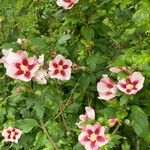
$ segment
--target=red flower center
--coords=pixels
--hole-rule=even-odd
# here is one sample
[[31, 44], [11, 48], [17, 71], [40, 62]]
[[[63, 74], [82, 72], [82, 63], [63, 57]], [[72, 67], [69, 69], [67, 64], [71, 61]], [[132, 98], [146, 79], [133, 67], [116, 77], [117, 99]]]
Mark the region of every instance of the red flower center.
[[17, 76], [22, 75], [22, 74], [27, 78], [29, 78], [31, 74], [30, 72], [34, 67], [36, 65], [32, 64], [32, 65], [29, 64], [27, 59], [23, 59], [22, 62], [23, 63], [16, 63], [15, 65], [18, 70], [17, 71], [15, 74]]
[[65, 74], [65, 70], [69, 67], [67, 64], [64, 64], [63, 60], [60, 60], [59, 63], [55, 63], [54, 61], [53, 66], [55, 68], [54, 73], [54, 75], [61, 74], [63, 76], [67, 75]]
[[13, 138], [15, 140], [16, 139], [16, 135], [20, 134], [18, 132], [17, 133], [15, 128], [14, 128], [11, 130], [7, 130], [8, 135], [7, 138], [9, 139]]

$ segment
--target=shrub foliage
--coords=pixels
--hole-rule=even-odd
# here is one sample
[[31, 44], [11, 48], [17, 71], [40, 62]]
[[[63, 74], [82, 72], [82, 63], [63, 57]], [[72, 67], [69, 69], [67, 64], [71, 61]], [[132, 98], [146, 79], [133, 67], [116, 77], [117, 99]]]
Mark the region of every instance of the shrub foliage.
[[[108, 131], [110, 139], [109, 143], [102, 148], [104, 150], [128, 150], [132, 149], [139, 150], [144, 150], [149, 149], [150, 139], [149, 119], [150, 113], [149, 91], [150, 77], [150, 6], [149, 0], [80, 0], [71, 10], [66, 10], [57, 6], [55, 0], [0, 0], [0, 49], [13, 48], [15, 52], [20, 49], [28, 52], [30, 56], [45, 54], [45, 59], [44, 68], [48, 68], [49, 61], [53, 59], [53, 55], [60, 54], [71, 60], [73, 63], [71, 78], [69, 81], [62, 81], [55, 79], [49, 79], [47, 85], [38, 85], [35, 81], [25, 82], [18, 80], [14, 80], [4, 74], [6, 71], [2, 63], [0, 67], [0, 131], [9, 126], [15, 127], [19, 129], [23, 132], [18, 144], [4, 142], [2, 136], [0, 136], [0, 150], [22, 150], [83, 150], [84, 148], [78, 141], [78, 137], [80, 130], [75, 124], [79, 119], [79, 115], [84, 113], [85, 106], [91, 106], [96, 111], [96, 121], [107, 127], [107, 120], [112, 117], [116, 117], [119, 121], [118, 125], [111, 128]], [[131, 70], [141, 72], [145, 78], [144, 87], [135, 95], [128, 95], [120, 92], [117, 97], [112, 100], [108, 101], [97, 99], [98, 95], [96, 87], [98, 82], [102, 75], [107, 74], [115, 80], [124, 78], [126, 76], [123, 72], [116, 74], [112, 73], [108, 70], [111, 66], [115, 66], [119, 67], [126, 66], [131, 68]], [[16, 42], [18, 38], [26, 38], [25, 42], [19, 44]]]

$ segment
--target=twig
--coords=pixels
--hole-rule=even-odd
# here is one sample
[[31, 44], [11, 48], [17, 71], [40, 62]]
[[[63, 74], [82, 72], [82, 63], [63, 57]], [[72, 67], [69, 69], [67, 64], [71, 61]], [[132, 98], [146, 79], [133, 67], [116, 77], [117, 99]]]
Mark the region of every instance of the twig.
[[112, 133], [113, 134], [115, 134], [118, 130], [120, 126], [120, 124], [118, 124]]
[[45, 126], [45, 125], [41, 119], [40, 121], [41, 127], [45, 133], [49, 141], [52, 145], [54, 149], [55, 150], [59, 150], [58, 147], [54, 142], [50, 136]]
[[78, 81], [72, 90], [70, 95], [67, 101], [64, 106], [57, 115], [54, 120], [55, 120], [62, 114], [66, 107], [70, 104], [70, 100], [71, 100], [74, 93], [74, 92], [79, 84], [79, 80], [81, 79], [83, 75], [78, 79]]
[[135, 150], [140, 150], [140, 146], [138, 145], [140, 145], [139, 140], [139, 138], [137, 137], [135, 146]]

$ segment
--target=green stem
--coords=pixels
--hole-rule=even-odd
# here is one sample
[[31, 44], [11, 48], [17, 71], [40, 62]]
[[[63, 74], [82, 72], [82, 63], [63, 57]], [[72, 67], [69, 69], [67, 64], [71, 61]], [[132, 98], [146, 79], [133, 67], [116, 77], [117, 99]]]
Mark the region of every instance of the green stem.
[[48, 132], [45, 126], [45, 125], [41, 119], [40, 121], [41, 127], [45, 133], [48, 139], [52, 146], [53, 146], [54, 150], [59, 150], [57, 145], [55, 144]]

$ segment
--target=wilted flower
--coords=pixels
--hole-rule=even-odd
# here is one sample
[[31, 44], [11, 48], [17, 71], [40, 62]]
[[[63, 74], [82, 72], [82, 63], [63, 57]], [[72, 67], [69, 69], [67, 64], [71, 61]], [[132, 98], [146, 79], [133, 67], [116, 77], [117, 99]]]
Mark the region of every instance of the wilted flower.
[[108, 77], [106, 76], [107, 75], [103, 76], [102, 80], [101, 78], [97, 85], [97, 90], [99, 94], [99, 98], [98, 96], [99, 99], [109, 100], [115, 97], [117, 92], [117, 88], [115, 83]]
[[16, 128], [11, 127], [7, 127], [9, 128], [3, 130], [2, 135], [3, 137], [4, 135], [4, 141], [8, 141], [18, 143], [18, 140], [22, 134], [22, 131]]
[[117, 85], [118, 89], [125, 93], [130, 95], [131, 94], [135, 94], [141, 89], [142, 89], [144, 82], [145, 78], [143, 76], [140, 72], [134, 72], [134, 73], [130, 75], [126, 78], [119, 81]]
[[43, 69], [38, 70], [35, 74], [34, 79], [37, 83], [42, 85], [43, 84], [47, 84], [47, 81], [49, 77], [47, 71]]
[[71, 69], [72, 63], [69, 59], [65, 59], [62, 55], [57, 55], [53, 60], [49, 62], [49, 74], [51, 78], [54, 78], [62, 80], [69, 80], [71, 76]]
[[58, 6], [63, 7], [65, 9], [70, 9], [80, 0], [57, 0], [57, 2], [56, 2]]
[[94, 121], [95, 119], [95, 113], [94, 109], [93, 109], [90, 107], [85, 107], [85, 111], [86, 111], [84, 115], [81, 115], [79, 116], [80, 122], [75, 124], [80, 128], [83, 128], [88, 122], [89, 121]]
[[129, 67], [124, 66], [122, 67], [110, 67], [109, 70], [110, 71], [114, 73], [124, 72], [128, 73], [131, 72], [131, 68]]
[[6, 74], [12, 78], [14, 79], [18, 79], [26, 82], [31, 80], [31, 79], [35, 74], [35, 73], [39, 68], [41, 64], [40, 63], [36, 56], [32, 57], [28, 57], [28, 56], [27, 52], [20, 50], [16, 52], [13, 52], [12, 49], [6, 50], [7, 49], [3, 49], [2, 52], [4, 56], [0, 59], [0, 62], [3, 63], [4, 63], [4, 67], [6, 68]]
[[78, 139], [81, 145], [82, 144], [85, 148], [87, 150], [99, 150], [99, 148], [105, 145], [109, 142], [108, 138], [105, 134], [105, 127], [101, 126], [100, 124], [96, 124], [92, 126], [93, 125], [88, 124], [85, 128], [82, 129], [81, 133], [78, 138]]
[[26, 40], [25, 38], [20, 39], [22, 38], [18, 38], [17, 41], [18, 44], [22, 45]]
[[108, 119], [108, 124], [111, 128], [112, 127], [118, 122], [118, 119], [116, 118], [112, 118]]
[[118, 73], [122, 71], [122, 69], [118, 67], [112, 67], [108, 69], [110, 70], [109, 71], [113, 72], [114, 73]]

